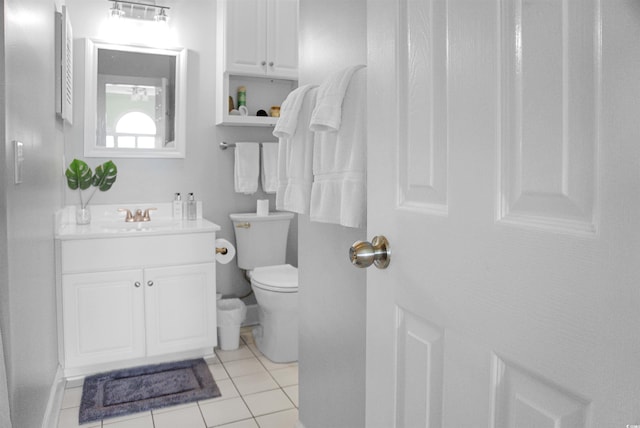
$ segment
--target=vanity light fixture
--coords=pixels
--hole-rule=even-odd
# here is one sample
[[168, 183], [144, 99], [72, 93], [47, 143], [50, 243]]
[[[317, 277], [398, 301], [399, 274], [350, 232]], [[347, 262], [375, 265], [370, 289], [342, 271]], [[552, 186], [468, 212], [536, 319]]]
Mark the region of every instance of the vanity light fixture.
[[169, 18], [166, 12], [170, 7], [158, 5], [154, 2], [156, 1], [146, 3], [123, 0], [107, 0], [112, 4], [109, 10], [109, 17], [118, 19], [121, 18], [126, 18], [159, 22], [162, 23], [166, 23]]
[[112, 18], [116, 19], [120, 18], [124, 15], [124, 11], [122, 9], [120, 2], [116, 1], [114, 1], [112, 6], [110, 7], [109, 12], [109, 17]]
[[166, 8], [160, 8], [159, 12], [154, 16], [154, 20], [157, 22], [162, 23], [167, 23], [169, 18], [167, 14], [166, 13]]

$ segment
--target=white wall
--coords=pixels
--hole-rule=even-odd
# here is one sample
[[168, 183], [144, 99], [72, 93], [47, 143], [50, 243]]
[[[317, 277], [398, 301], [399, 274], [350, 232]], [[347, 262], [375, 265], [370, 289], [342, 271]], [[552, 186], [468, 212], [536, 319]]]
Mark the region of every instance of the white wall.
[[[300, 329], [300, 398], [299, 419], [306, 428], [352, 428], [365, 427], [365, 355], [366, 307], [365, 271], [352, 267], [348, 259], [348, 249], [354, 241], [365, 239], [365, 230], [310, 222], [307, 215], [299, 219]], [[366, 0], [300, 0], [300, 84], [321, 82], [330, 73], [353, 64], [366, 64]]]
[[[171, 201], [175, 192], [194, 192], [197, 198], [203, 201], [204, 217], [220, 225], [223, 229], [218, 235], [235, 242], [229, 213], [256, 211], [256, 199], [270, 199], [270, 209], [275, 209], [274, 197], [260, 192], [248, 196], [235, 193], [233, 187], [233, 150], [222, 151], [217, 147], [220, 141], [277, 141], [271, 134], [272, 128], [215, 127], [215, 86], [216, 6], [214, 0], [190, 0], [168, 2], [170, 19], [168, 29], [171, 44], [189, 49], [188, 72], [187, 126], [187, 155], [185, 159], [113, 159], [118, 168], [118, 179], [110, 191], [96, 195], [91, 203], [130, 203]], [[66, 0], [73, 27], [76, 64], [74, 64], [76, 101], [73, 127], [67, 135], [66, 162], [70, 162], [74, 157], [82, 158], [92, 167], [106, 161], [101, 158], [83, 158], [84, 121], [83, 116], [84, 95], [83, 80], [83, 38], [105, 38], [104, 25], [106, 21], [109, 3], [103, 0]], [[217, 277], [219, 293], [241, 295], [251, 288], [241, 275], [236, 262], [217, 266]], [[290, 231], [288, 262], [297, 266], [297, 228], [295, 222]], [[77, 204], [77, 194], [66, 189], [65, 203], [71, 205]], [[141, 43], [132, 36], [129, 43]]]
[[[0, 325], [3, 335], [13, 428], [40, 427], [51, 385], [58, 365], [55, 298], [53, 235], [53, 213], [62, 203], [59, 162], [63, 151], [62, 131], [54, 113], [54, 0], [5, 0], [4, 5], [4, 79], [3, 108], [0, 115], [4, 140], [0, 212], [0, 273]], [[13, 140], [23, 140], [25, 158], [23, 184], [13, 185]]]

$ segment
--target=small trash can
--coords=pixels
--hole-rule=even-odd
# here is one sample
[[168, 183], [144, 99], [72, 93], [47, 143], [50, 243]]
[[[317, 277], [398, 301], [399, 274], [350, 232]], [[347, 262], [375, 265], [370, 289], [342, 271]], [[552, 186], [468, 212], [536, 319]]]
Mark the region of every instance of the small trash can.
[[240, 299], [236, 298], [225, 299], [217, 300], [217, 321], [219, 341], [219, 347], [223, 350], [232, 350], [237, 349], [239, 345], [240, 327], [246, 316], [246, 306]]

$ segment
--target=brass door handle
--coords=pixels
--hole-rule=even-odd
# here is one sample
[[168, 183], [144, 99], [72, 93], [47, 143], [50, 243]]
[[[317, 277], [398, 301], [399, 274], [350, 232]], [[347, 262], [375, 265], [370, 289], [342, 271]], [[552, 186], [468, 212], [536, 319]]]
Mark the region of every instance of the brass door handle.
[[384, 269], [389, 266], [391, 253], [388, 240], [383, 235], [373, 237], [372, 242], [362, 241], [357, 241], [349, 248], [349, 258], [352, 264], [360, 268], [365, 268], [370, 266], [373, 264], [380, 269]]

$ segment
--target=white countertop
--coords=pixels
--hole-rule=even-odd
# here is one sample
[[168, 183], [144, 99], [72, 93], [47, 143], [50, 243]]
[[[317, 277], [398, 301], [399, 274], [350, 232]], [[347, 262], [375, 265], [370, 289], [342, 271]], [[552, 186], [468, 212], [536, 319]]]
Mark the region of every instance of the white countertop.
[[[172, 203], [146, 203], [143, 204], [90, 205], [92, 219], [89, 225], [77, 225], [75, 219], [75, 206], [68, 206], [56, 212], [55, 227], [55, 238], [61, 240], [69, 240], [124, 237], [214, 232], [221, 230], [220, 226], [203, 218], [199, 218], [195, 220], [181, 220], [172, 218]], [[125, 212], [117, 212], [118, 208], [129, 208], [134, 214], [136, 209], [144, 210], [152, 207], [158, 210], [150, 212], [151, 222], [124, 222]]]

